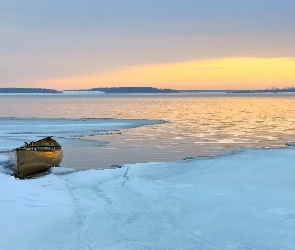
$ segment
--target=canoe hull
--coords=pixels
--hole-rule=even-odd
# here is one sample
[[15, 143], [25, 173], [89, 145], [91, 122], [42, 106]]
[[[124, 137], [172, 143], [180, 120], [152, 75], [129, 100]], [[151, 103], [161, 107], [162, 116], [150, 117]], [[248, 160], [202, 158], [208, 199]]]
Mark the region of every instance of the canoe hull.
[[[45, 171], [54, 166], [59, 166], [62, 160], [63, 152], [59, 144], [52, 147], [51, 148], [46, 145], [44, 147], [44, 141], [40, 140], [40, 141], [34, 143], [33, 146], [29, 144], [24, 147], [17, 148], [11, 151], [9, 155], [9, 163], [11, 167], [15, 170], [20, 178], [23, 178], [30, 175], [40, 172]], [[50, 142], [52, 145], [53, 143], [51, 140]], [[56, 143], [56, 141], [53, 142]]]

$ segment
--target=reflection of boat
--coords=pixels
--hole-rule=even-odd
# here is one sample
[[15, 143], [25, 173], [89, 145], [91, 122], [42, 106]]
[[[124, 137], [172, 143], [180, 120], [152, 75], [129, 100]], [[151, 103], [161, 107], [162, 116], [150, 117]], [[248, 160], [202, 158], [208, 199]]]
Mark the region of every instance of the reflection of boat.
[[48, 170], [51, 167], [55, 166], [59, 166], [62, 160], [63, 152], [60, 144], [50, 137], [46, 137], [42, 139], [34, 142], [26, 143], [26, 141], [24, 146], [13, 149], [9, 154], [9, 163], [11, 167], [15, 170], [20, 178], [22, 178], [32, 174]]

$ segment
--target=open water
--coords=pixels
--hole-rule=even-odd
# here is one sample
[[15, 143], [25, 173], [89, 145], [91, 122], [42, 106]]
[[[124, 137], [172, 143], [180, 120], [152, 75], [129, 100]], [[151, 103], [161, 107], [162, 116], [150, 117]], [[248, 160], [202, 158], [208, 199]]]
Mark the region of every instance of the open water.
[[[109, 141], [109, 145], [93, 148], [66, 148], [65, 153], [72, 156], [63, 161], [63, 166], [84, 169], [106, 167], [128, 163], [180, 160], [184, 158], [219, 154], [223, 152], [235, 150], [241, 147], [259, 148], [264, 147], [284, 147], [285, 143], [295, 141], [295, 94], [252, 94], [198, 93], [190, 94], [128, 94], [108, 95], [104, 94], [96, 95], [0, 95], [0, 117], [71, 118], [119, 118], [165, 120], [166, 124], [160, 124], [116, 131], [108, 135], [98, 135], [83, 139]], [[83, 154], [76, 153], [82, 150]]]

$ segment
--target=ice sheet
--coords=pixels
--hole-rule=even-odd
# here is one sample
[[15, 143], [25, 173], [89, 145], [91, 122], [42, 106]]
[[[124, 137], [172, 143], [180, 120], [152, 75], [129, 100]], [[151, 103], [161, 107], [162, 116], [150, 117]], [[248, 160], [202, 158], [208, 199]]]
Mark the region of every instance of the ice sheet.
[[24, 141], [34, 141], [46, 136], [53, 136], [61, 143], [63, 147], [76, 146], [84, 147], [91, 146], [91, 147], [98, 146], [102, 146], [108, 143], [104, 141], [90, 140], [80, 140], [81, 137], [97, 135], [108, 132], [125, 128], [130, 128], [154, 124], [158, 124], [163, 123], [163, 121], [155, 120], [143, 120], [121, 119], [52, 119], [38, 118], [34, 119], [28, 118], [29, 119], [9, 118], [0, 118], [0, 151], [7, 151], [17, 147], [22, 146]]
[[[175, 162], [136, 164], [110, 170], [91, 170], [66, 173], [61, 168], [57, 173], [53, 173], [34, 179], [20, 180], [0, 171], [0, 231], [1, 249], [120, 249], [295, 249], [295, 195], [294, 191], [295, 175], [295, 148], [281, 149], [242, 150], [221, 156], [205, 157]], [[5, 161], [5, 157], [1, 157], [0, 161]]]

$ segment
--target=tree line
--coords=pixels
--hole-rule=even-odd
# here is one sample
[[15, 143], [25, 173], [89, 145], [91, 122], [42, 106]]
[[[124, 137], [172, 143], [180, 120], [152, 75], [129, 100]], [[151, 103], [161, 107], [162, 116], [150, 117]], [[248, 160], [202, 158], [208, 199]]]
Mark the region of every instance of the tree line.
[[0, 93], [61, 93], [61, 91], [58, 91], [53, 89], [37, 88], [0, 88]]

